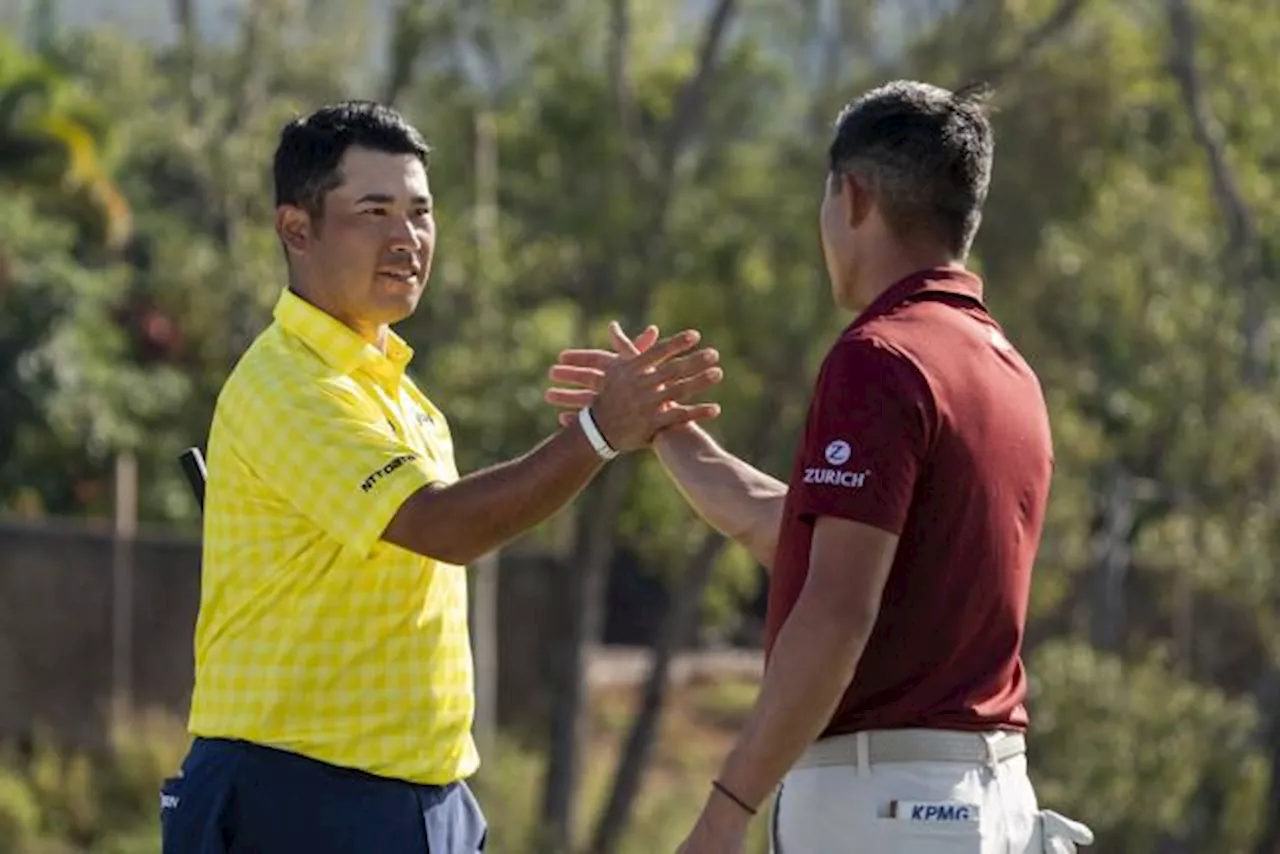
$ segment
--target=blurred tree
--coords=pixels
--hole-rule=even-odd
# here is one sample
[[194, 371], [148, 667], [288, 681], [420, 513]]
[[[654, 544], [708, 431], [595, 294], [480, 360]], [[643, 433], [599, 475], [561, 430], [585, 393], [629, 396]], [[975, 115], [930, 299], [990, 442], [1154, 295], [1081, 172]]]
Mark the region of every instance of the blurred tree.
[[34, 515], [109, 511], [111, 498], [107, 479], [114, 450], [142, 446], [146, 425], [168, 414], [184, 396], [186, 385], [180, 373], [146, 369], [132, 361], [128, 340], [113, 317], [127, 272], [120, 268], [97, 270], [84, 267], [73, 257], [74, 228], [40, 216], [28, 199], [0, 194], [0, 413], [0, 507]]
[[[1262, 212], [1272, 186], [1255, 178], [1257, 164], [1274, 160], [1277, 146], [1266, 130], [1279, 95], [1271, 81], [1249, 83], [1251, 109], [1239, 111], [1241, 78], [1205, 73], [1200, 117], [1187, 111], [1185, 81], [1168, 74], [1168, 56], [1185, 72], [1188, 47], [1174, 40], [1160, 9], [1115, 4], [1091, 6], [1063, 44], [1046, 48], [1026, 74], [1009, 78], [1000, 99], [996, 180], [978, 248], [995, 306], [1039, 369], [1050, 397], [1058, 454], [1054, 497], [1038, 575], [1032, 641], [1076, 629], [1115, 656], [1123, 672], [1142, 672], [1150, 649], [1168, 648], [1167, 680], [1150, 680], [1149, 706], [1164, 715], [1159, 726], [1193, 727], [1210, 741], [1208, 717], [1192, 725], [1179, 703], [1213, 709], [1212, 689], [1243, 709], [1273, 707], [1275, 569], [1268, 555], [1275, 531], [1275, 387], [1247, 369], [1248, 325], [1265, 330], [1276, 322], [1269, 295], [1250, 304], [1231, 256], [1233, 212], [1219, 220], [1223, 165], [1204, 155], [1204, 123], [1219, 127], [1221, 153], [1240, 151], [1240, 202]], [[1236, 799], [1245, 784], [1205, 768], [1185, 782], [1185, 811], [1175, 816], [1133, 809], [1111, 815], [1076, 799], [1073, 808], [1102, 825], [1100, 844], [1131, 851], [1251, 849], [1251, 834], [1215, 821], [1220, 809], [1270, 816], [1251, 777], [1248, 797]], [[1280, 30], [1264, 30], [1260, 7], [1200, 18], [1204, 69], [1238, 68], [1250, 45], [1274, 44]], [[1163, 749], [1134, 736], [1153, 727], [1118, 713], [1077, 719], [1078, 735], [1103, 742], [1132, 738], [1140, 762], [1153, 761]], [[1049, 742], [1036, 774], [1069, 805], [1085, 791], [1078, 782], [1059, 788], [1057, 746]], [[1039, 672], [1031, 671], [1042, 684], [1032, 708], [1033, 721], [1060, 696], [1073, 696], [1062, 671]], [[1255, 739], [1267, 733], [1267, 723], [1247, 716], [1234, 722], [1245, 731], [1249, 768], [1257, 770]], [[1141, 788], [1164, 775], [1144, 768], [1127, 785]], [[1262, 234], [1275, 230], [1274, 220], [1256, 225]]]
[[[1257, 711], [1249, 701], [1236, 700], [1178, 676], [1169, 651], [1157, 645], [1128, 662], [1079, 642], [1064, 640], [1041, 645], [1029, 662], [1036, 724], [1034, 765], [1040, 778], [1038, 795], [1043, 804], [1088, 819], [1104, 851], [1145, 852], [1175, 845], [1180, 851], [1247, 851], [1260, 826], [1267, 768], [1251, 741], [1258, 722]], [[1198, 799], [1205, 779], [1212, 779], [1222, 798], [1210, 806]]]
[[[139, 444], [147, 520], [194, 520], [195, 512], [172, 455], [203, 438], [217, 391], [248, 339], [267, 322], [283, 269], [271, 225], [270, 154], [281, 123], [323, 101], [364, 94], [394, 99], [428, 134], [442, 239], [428, 302], [402, 329], [420, 352], [416, 370], [455, 426], [464, 471], [522, 452], [555, 425], [541, 399], [546, 367], [564, 345], [603, 344], [606, 319], [700, 327], [728, 369], [716, 435], [772, 472], [786, 472], [815, 360], [840, 324], [822, 284], [815, 223], [828, 124], [842, 102], [866, 86], [901, 75], [954, 85], [980, 75], [998, 80], [996, 176], [974, 262], [987, 279], [990, 305], [1041, 374], [1053, 415], [1058, 470], [1036, 579], [1029, 641], [1036, 776], [1048, 800], [1097, 825], [1100, 851], [1275, 851], [1280, 812], [1280, 581], [1273, 558], [1280, 543], [1280, 412], [1270, 350], [1275, 324], [1279, 78], [1269, 72], [1280, 34], [1271, 0], [1088, 3], [1071, 0], [806, 0], [800, 3], [397, 2], [390, 31], [377, 30], [369, 3], [270, 1], [243, 12], [228, 44], [202, 40], [196, 3], [172, 0], [178, 43], [148, 46], [123, 33], [52, 34], [38, 57], [0, 43], [0, 439], [0, 505], [80, 514], [105, 506], [95, 491], [111, 448]], [[612, 468], [580, 502], [527, 539], [564, 560], [555, 615], [557, 709], [541, 813], [565, 852], [576, 811], [584, 663], [599, 632], [601, 591], [621, 551], [676, 599], [656, 635], [652, 679], [595, 840], [601, 851], [624, 839], [630, 793], [643, 787], [645, 746], [660, 723], [665, 666], [689, 638], [750, 633], [741, 603], [757, 592], [759, 570], [695, 522], [651, 460]]]
[[132, 229], [132, 211], [104, 165], [109, 126], [92, 98], [54, 62], [25, 53], [9, 40], [0, 39], [0, 184], [7, 188], [0, 210], [0, 302], [5, 330], [0, 336], [0, 409], [4, 414], [0, 434], [0, 505], [31, 513], [68, 513], [84, 507], [107, 508], [104, 480], [110, 456], [118, 447], [139, 445], [141, 425], [181, 399], [181, 377], [153, 374], [133, 363], [129, 339], [115, 325], [114, 316], [129, 273], [110, 253], [123, 246]]
[[50, 63], [24, 52], [0, 31], [0, 185], [30, 192], [43, 212], [72, 218], [90, 245], [119, 249], [130, 235], [131, 209], [108, 173], [102, 155], [107, 121], [92, 100], [69, 78]]

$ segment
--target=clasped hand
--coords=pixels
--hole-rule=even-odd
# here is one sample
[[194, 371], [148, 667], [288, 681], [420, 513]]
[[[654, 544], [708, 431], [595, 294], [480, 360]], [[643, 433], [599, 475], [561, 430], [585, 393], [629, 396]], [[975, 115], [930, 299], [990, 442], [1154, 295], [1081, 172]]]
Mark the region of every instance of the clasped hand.
[[622, 452], [647, 446], [659, 431], [719, 415], [720, 407], [715, 403], [689, 404], [684, 402], [720, 382], [724, 373], [718, 365], [719, 353], [710, 347], [690, 352], [701, 338], [695, 330], [687, 330], [659, 341], [657, 328], [650, 326], [632, 342], [614, 321], [609, 328], [615, 351], [592, 349], [565, 350], [548, 373], [552, 381], [573, 387], [552, 387], [544, 394], [547, 402], [571, 411], [560, 414], [560, 423], [569, 425], [582, 407], [591, 406], [594, 419], [609, 445]]

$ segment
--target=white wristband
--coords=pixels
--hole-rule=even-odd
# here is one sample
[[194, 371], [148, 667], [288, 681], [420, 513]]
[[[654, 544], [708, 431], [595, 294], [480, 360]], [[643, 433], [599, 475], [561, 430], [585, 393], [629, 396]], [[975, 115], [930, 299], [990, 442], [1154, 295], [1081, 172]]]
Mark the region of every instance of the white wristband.
[[583, 407], [578, 414], [578, 420], [586, 437], [599, 456], [605, 460], [611, 460], [618, 456], [619, 452], [608, 443], [595, 421], [589, 407]]

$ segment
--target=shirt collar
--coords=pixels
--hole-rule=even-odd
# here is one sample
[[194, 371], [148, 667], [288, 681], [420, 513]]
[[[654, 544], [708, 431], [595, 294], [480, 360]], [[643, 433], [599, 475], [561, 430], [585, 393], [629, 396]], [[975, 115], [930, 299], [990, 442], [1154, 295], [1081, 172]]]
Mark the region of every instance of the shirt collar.
[[866, 308], [854, 322], [856, 324], [886, 313], [899, 305], [926, 294], [946, 294], [970, 298], [981, 305], [983, 300], [983, 282], [978, 276], [967, 270], [947, 267], [920, 270], [905, 277], [889, 287]]
[[282, 292], [274, 309], [273, 316], [287, 332], [298, 337], [329, 365], [342, 374], [350, 374], [361, 368], [367, 368], [377, 375], [398, 379], [403, 373], [414, 355], [412, 347], [393, 331], [388, 328], [385, 354], [335, 318], [306, 301], [286, 287]]

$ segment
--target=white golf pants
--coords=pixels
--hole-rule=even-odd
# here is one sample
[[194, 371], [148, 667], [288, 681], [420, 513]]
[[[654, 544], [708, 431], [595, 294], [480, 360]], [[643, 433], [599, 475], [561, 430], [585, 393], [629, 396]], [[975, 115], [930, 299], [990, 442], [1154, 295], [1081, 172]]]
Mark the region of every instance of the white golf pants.
[[904, 730], [833, 737], [815, 745], [785, 778], [774, 802], [772, 820], [772, 854], [1074, 854], [1078, 844], [1092, 843], [1092, 832], [1085, 826], [1039, 806], [1027, 769], [1023, 737], [1000, 733], [977, 734], [928, 730]]

